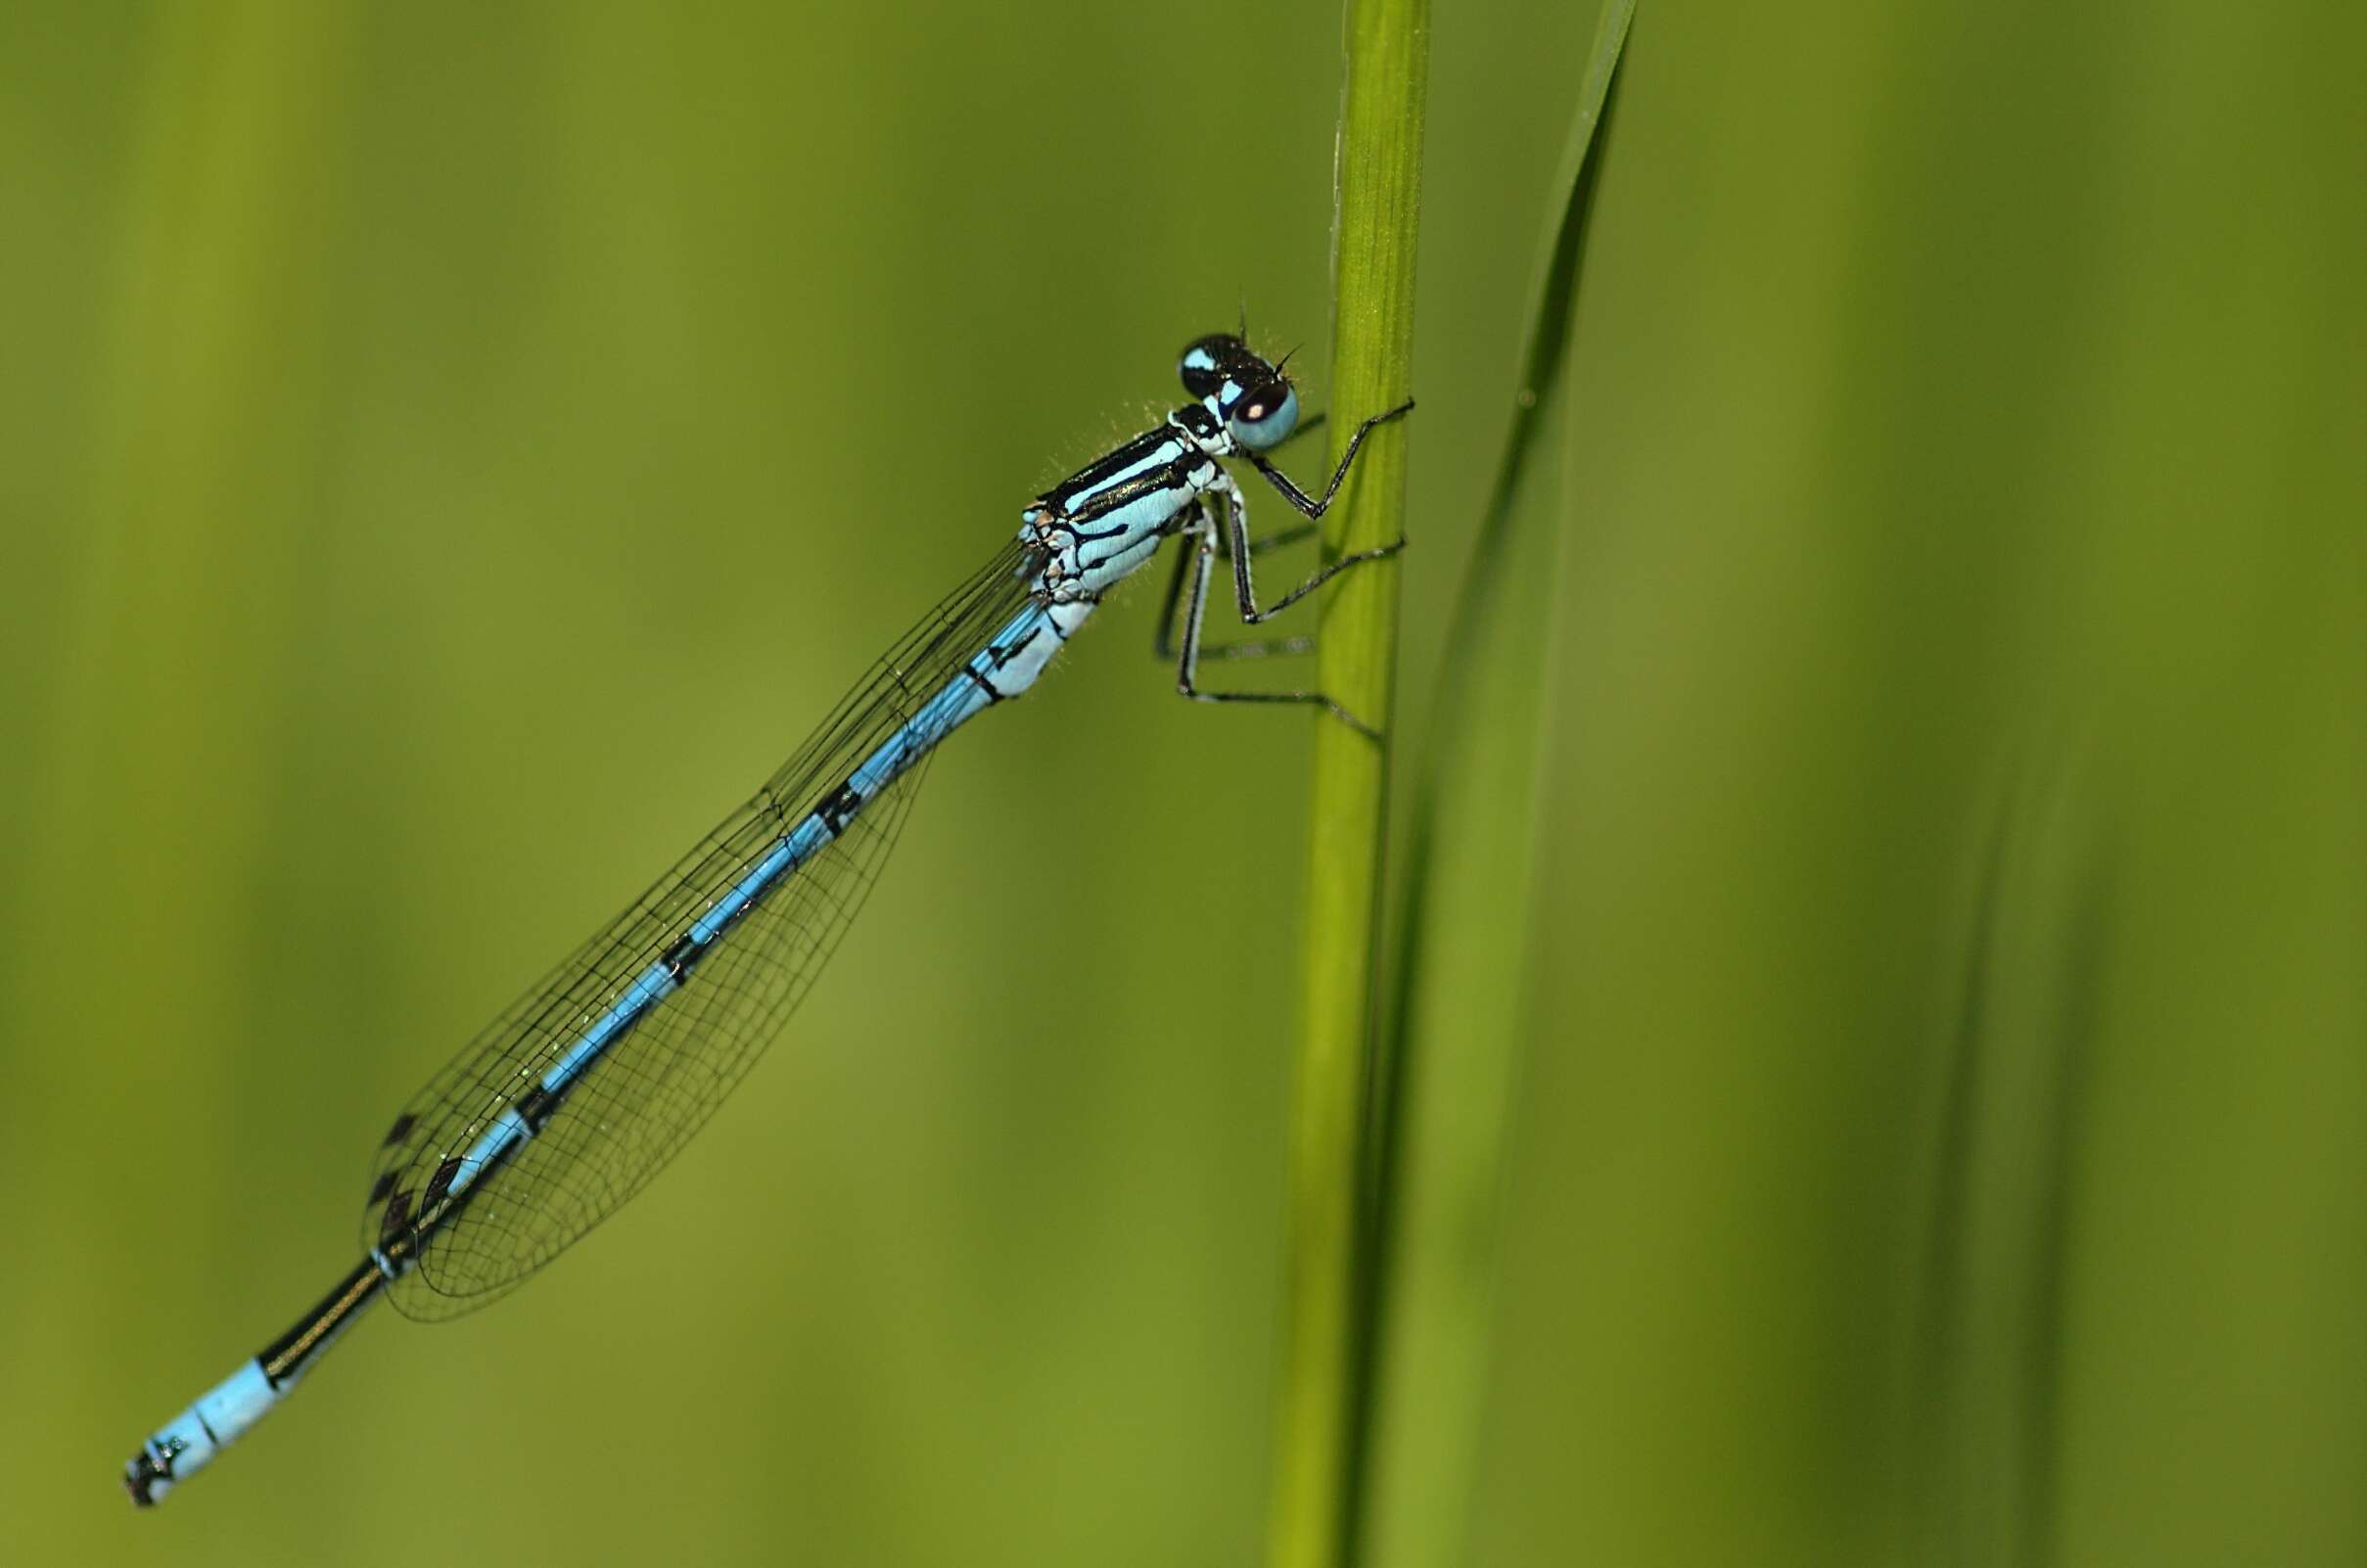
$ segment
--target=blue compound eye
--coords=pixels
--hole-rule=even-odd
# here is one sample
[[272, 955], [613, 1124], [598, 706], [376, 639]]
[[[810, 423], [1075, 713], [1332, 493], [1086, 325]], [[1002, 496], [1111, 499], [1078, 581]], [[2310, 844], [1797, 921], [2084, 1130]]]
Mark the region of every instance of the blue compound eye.
[[1264, 450], [1278, 444], [1294, 431], [1298, 416], [1298, 404], [1294, 388], [1278, 379], [1255, 390], [1234, 406], [1227, 425], [1235, 441], [1249, 450]]

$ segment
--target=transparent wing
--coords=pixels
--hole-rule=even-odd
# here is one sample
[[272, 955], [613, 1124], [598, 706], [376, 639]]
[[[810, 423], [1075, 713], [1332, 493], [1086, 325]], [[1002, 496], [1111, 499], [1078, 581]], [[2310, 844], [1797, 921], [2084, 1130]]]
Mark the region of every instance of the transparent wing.
[[[363, 1245], [408, 1266], [389, 1290], [401, 1312], [426, 1320], [461, 1314], [506, 1292], [626, 1202], [662, 1168], [728, 1094], [803, 997], [855, 916], [896, 839], [926, 765], [925, 752], [809, 858], [775, 883], [707, 947], [676, 989], [639, 1012], [544, 1108], [533, 1135], [500, 1141], [548, 1073], [709, 912], [950, 680], [1027, 603], [1033, 575], [1026, 552], [1010, 544], [890, 651], [754, 798], [733, 812], [642, 896], [488, 1026], [403, 1108], [379, 1151], [362, 1219]], [[491, 1133], [499, 1155], [474, 1163]]]

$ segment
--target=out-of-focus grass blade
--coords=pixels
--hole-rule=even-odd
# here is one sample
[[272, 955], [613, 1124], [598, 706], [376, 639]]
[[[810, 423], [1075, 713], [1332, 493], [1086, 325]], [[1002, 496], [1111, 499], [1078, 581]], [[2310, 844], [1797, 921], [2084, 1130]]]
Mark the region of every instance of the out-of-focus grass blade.
[[1929, 1205], [1904, 1430], [1915, 1436], [1917, 1562], [2002, 1566], [2054, 1560], [2065, 1238], [2101, 986], [2111, 876], [2093, 822], [2081, 811], [2076, 768], [2056, 777], [2024, 776], [2000, 807], [1965, 926], [1964, 966], [1932, 1134]]
[[1392, 1568], [1440, 1568], [1464, 1561], [1491, 1323], [1498, 1190], [1509, 1096], [1523, 1042], [1528, 943], [1507, 939], [1507, 910], [1517, 932], [1532, 901], [1539, 766], [1548, 692], [1558, 529], [1569, 508], [1552, 505], [1565, 443], [1558, 415], [1588, 222], [1634, 0], [1610, 0], [1600, 21], [1547, 225], [1508, 438], [1459, 601], [1431, 758], [1417, 789], [1396, 974], [1398, 987], [1378, 1111], [1376, 1334], [1369, 1395], [1369, 1446], [1360, 1514], [1361, 1559]]

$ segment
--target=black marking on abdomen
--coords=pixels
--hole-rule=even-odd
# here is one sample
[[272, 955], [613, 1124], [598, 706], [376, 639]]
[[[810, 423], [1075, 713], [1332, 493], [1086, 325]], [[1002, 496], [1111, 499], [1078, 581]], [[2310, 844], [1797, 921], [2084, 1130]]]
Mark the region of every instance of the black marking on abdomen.
[[841, 785], [828, 797], [817, 806], [814, 812], [835, 837], [840, 832], [846, 822], [860, 810], [864, 801], [850, 779]]
[[965, 664], [961, 669], [986, 695], [990, 704], [1004, 700], [1005, 694], [1001, 693], [971, 665]]
[[378, 1255], [359, 1262], [321, 1302], [254, 1359], [267, 1385], [276, 1392], [287, 1389], [334, 1339], [343, 1323], [389, 1283], [390, 1275], [382, 1269]]
[[558, 1096], [540, 1084], [516, 1100], [513, 1108], [527, 1128], [530, 1136], [537, 1132], [556, 1107]]
[[692, 935], [687, 933], [665, 950], [661, 957], [661, 961], [677, 984], [685, 979], [704, 951], [704, 945]]

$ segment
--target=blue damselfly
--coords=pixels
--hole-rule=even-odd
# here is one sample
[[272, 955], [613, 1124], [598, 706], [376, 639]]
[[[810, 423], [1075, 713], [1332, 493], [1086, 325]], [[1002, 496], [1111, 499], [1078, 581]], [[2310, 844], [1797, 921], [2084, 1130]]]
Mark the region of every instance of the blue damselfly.
[[[1337, 558], [1268, 607], [1256, 604], [1252, 553], [1313, 530], [1371, 428], [1412, 408], [1410, 402], [1361, 423], [1320, 498], [1300, 490], [1265, 454], [1303, 428], [1291, 381], [1232, 334], [1193, 343], [1180, 361], [1188, 402], [1052, 488], [1024, 510], [1019, 533], [889, 651], [778, 770], [661, 879], [478, 1036], [402, 1109], [382, 1140], [362, 1219], [361, 1259], [315, 1309], [149, 1439], [124, 1469], [131, 1497], [147, 1505], [200, 1468], [275, 1406], [364, 1308], [383, 1295], [414, 1319], [453, 1317], [504, 1294], [631, 1197], [713, 1113], [805, 994], [857, 910], [895, 840], [934, 747], [972, 715], [1024, 692], [1110, 588], [1148, 562], [1168, 537], [1183, 539], [1161, 611], [1158, 648], [1175, 655], [1179, 691], [1200, 702], [1313, 703], [1368, 734], [1362, 721], [1318, 692], [1208, 692], [1196, 684], [1202, 626], [1215, 560], [1227, 554], [1241, 619], [1259, 623], [1345, 569], [1391, 554], [1402, 541]], [[1310, 523], [1262, 542], [1249, 539], [1244, 498], [1223, 460], [1251, 463]], [[1230, 651], [1304, 651], [1304, 638]]]

